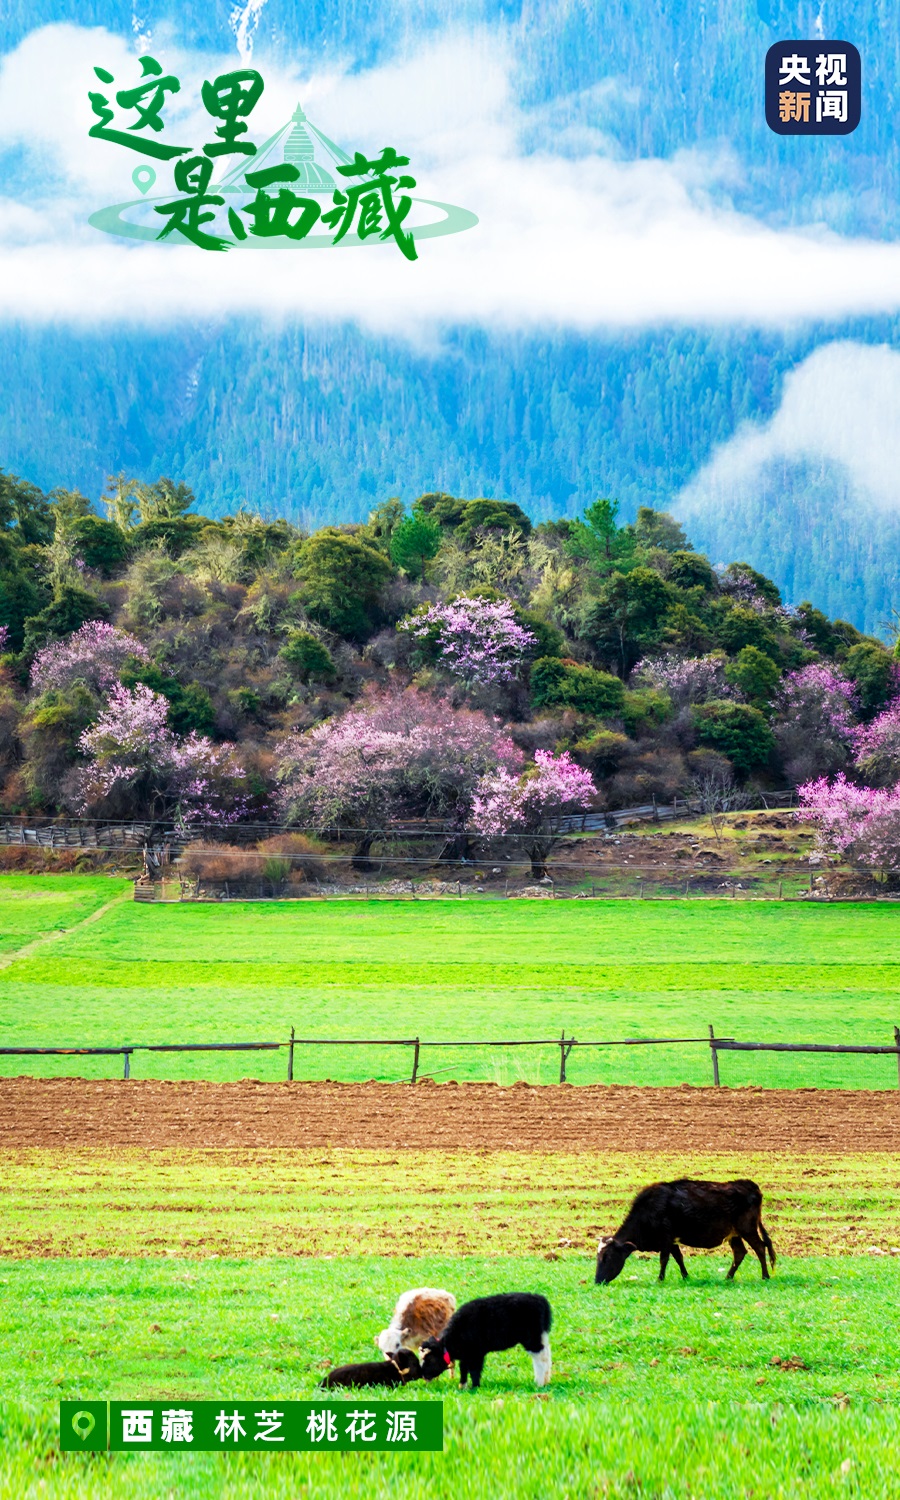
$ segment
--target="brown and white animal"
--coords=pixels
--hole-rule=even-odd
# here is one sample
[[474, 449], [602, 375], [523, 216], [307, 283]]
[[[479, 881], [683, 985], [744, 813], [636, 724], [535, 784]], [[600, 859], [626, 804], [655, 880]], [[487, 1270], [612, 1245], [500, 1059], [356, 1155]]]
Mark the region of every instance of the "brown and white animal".
[[343, 1366], [329, 1372], [320, 1383], [321, 1388], [327, 1389], [372, 1386], [396, 1387], [422, 1378], [421, 1366], [416, 1355], [409, 1350], [401, 1350], [384, 1360]]
[[397, 1303], [390, 1324], [375, 1339], [375, 1344], [387, 1357], [402, 1349], [418, 1350], [427, 1338], [440, 1336], [456, 1309], [456, 1298], [448, 1291], [429, 1288], [417, 1288], [402, 1294]]
[[688, 1277], [680, 1247], [714, 1248], [728, 1239], [734, 1258], [727, 1277], [733, 1278], [747, 1251], [745, 1240], [760, 1261], [763, 1279], [770, 1279], [766, 1263], [766, 1250], [774, 1268], [775, 1252], [761, 1218], [762, 1192], [752, 1180], [717, 1182], [683, 1179], [649, 1186], [636, 1195], [625, 1220], [614, 1235], [599, 1240], [595, 1283], [606, 1284], [618, 1277], [628, 1257], [636, 1250], [660, 1254], [659, 1280], [663, 1282], [669, 1256], [675, 1260], [684, 1279]]

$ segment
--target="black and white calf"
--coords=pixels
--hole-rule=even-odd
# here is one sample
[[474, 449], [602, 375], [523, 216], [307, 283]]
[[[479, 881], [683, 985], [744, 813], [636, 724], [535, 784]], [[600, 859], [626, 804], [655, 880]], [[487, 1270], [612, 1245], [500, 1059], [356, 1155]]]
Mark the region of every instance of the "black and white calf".
[[543, 1295], [529, 1293], [504, 1293], [475, 1299], [464, 1304], [456, 1311], [440, 1337], [426, 1339], [420, 1351], [423, 1378], [427, 1381], [437, 1378], [454, 1363], [458, 1363], [461, 1386], [469, 1377], [473, 1389], [479, 1387], [486, 1355], [521, 1345], [532, 1359], [536, 1384], [541, 1387], [549, 1383], [551, 1372], [551, 1355], [549, 1338], [552, 1316], [550, 1304]]

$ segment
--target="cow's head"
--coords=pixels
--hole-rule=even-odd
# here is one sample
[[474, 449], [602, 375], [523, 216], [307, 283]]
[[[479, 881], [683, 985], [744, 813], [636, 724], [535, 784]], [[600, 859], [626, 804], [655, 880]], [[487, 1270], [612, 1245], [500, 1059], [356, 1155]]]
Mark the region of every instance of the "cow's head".
[[627, 1259], [637, 1248], [632, 1242], [618, 1239], [615, 1235], [601, 1238], [598, 1245], [595, 1280], [595, 1284], [604, 1284], [614, 1281], [620, 1273]]
[[422, 1377], [427, 1381], [437, 1378], [443, 1374], [452, 1366], [452, 1361], [441, 1339], [431, 1337], [426, 1339], [420, 1349], [421, 1371]]

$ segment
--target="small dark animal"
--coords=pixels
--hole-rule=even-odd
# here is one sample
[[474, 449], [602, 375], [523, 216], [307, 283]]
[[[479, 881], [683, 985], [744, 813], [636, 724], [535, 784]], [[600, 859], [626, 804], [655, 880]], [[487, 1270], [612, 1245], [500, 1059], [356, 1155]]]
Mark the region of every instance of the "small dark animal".
[[365, 1386], [384, 1386], [395, 1387], [423, 1377], [419, 1360], [415, 1354], [407, 1350], [401, 1350], [383, 1360], [343, 1366], [328, 1373], [320, 1383], [321, 1388], [329, 1389], [342, 1387], [349, 1388]]
[[549, 1383], [551, 1371], [551, 1355], [549, 1339], [552, 1317], [550, 1304], [544, 1296], [530, 1293], [504, 1293], [472, 1300], [462, 1305], [454, 1314], [440, 1337], [427, 1339], [421, 1348], [423, 1378], [427, 1381], [440, 1376], [454, 1361], [459, 1363], [460, 1384], [464, 1386], [470, 1377], [473, 1390], [480, 1385], [486, 1354], [522, 1345], [532, 1359], [536, 1384], [542, 1386]]
[[636, 1195], [626, 1218], [614, 1235], [600, 1240], [598, 1248], [595, 1283], [609, 1283], [619, 1275], [629, 1255], [636, 1250], [660, 1253], [659, 1281], [663, 1281], [669, 1256], [675, 1260], [684, 1279], [688, 1277], [680, 1247], [714, 1248], [728, 1239], [734, 1260], [727, 1274], [732, 1279], [747, 1253], [745, 1239], [759, 1259], [763, 1279], [770, 1279], [766, 1263], [767, 1250], [773, 1268], [777, 1257], [761, 1218], [762, 1195], [758, 1185], [748, 1179], [722, 1183], [682, 1179], [649, 1186]]

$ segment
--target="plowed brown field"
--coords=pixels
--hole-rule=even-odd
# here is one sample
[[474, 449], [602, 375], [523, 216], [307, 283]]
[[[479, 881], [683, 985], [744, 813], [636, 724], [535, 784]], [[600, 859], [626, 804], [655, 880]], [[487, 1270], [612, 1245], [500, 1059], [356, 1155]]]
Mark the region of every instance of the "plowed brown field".
[[900, 1150], [900, 1093], [893, 1092], [632, 1087], [420, 1084], [224, 1083], [15, 1078], [0, 1080], [0, 1147], [138, 1146], [148, 1148], [307, 1148], [311, 1147], [571, 1151], [748, 1151], [857, 1153]]

